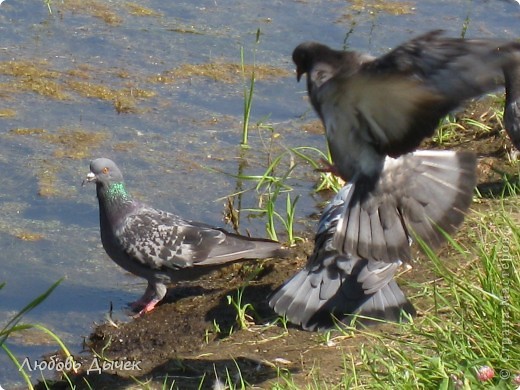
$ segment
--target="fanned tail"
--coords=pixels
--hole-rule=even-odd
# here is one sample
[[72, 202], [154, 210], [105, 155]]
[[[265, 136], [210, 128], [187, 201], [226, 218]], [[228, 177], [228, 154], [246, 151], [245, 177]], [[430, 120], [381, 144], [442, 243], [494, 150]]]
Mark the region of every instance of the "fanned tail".
[[[357, 324], [371, 325], [382, 321], [399, 322], [405, 318], [404, 313], [411, 316], [415, 315], [416, 311], [392, 277], [397, 267], [397, 263], [384, 279], [375, 285], [371, 290], [366, 288], [371, 286], [360, 282], [360, 275], [367, 272], [372, 277], [377, 277], [377, 273], [368, 270], [367, 261], [341, 259], [337, 256], [333, 255], [323, 259], [316, 259], [315, 262], [323, 266], [312, 270], [307, 267], [299, 272], [280, 287], [270, 296], [269, 303], [276, 313], [286, 316], [291, 323], [301, 325], [303, 329], [311, 331], [328, 329], [334, 326], [337, 321], [348, 324], [357, 316]], [[382, 282], [382, 286], [377, 285]]]
[[465, 213], [472, 201], [473, 190], [476, 183], [476, 157], [472, 152], [434, 151], [418, 151], [395, 159], [387, 158], [383, 170], [375, 186], [366, 186], [361, 180], [354, 183], [355, 188], [350, 207], [345, 208], [345, 214], [337, 228], [334, 239], [336, 248], [342, 248], [345, 253], [355, 254], [362, 258], [390, 262], [400, 259], [404, 261], [410, 259], [409, 237], [416, 237], [431, 247], [438, 247], [445, 239], [445, 233], [453, 233], [464, 219]]

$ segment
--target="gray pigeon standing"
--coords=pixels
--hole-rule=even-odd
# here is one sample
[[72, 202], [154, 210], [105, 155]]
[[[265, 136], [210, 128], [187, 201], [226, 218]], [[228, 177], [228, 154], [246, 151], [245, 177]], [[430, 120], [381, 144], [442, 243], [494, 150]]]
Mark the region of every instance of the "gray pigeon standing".
[[[432, 221], [442, 220], [442, 229], [449, 233], [461, 222], [472, 198], [472, 190], [476, 179], [474, 154], [468, 152], [436, 151], [418, 151], [396, 160], [388, 158], [388, 165], [402, 164], [402, 169], [385, 169], [380, 181], [361, 201], [360, 207], [356, 207], [355, 184], [348, 184], [342, 188], [324, 210], [318, 225], [314, 249], [305, 267], [270, 295], [269, 304], [280, 315], [285, 315], [289, 321], [308, 330], [320, 330], [332, 327], [336, 321], [347, 323], [357, 314], [359, 323], [368, 325], [380, 320], [399, 322], [403, 317], [402, 312], [414, 316], [415, 310], [395, 281], [394, 276], [402, 263], [410, 259], [409, 245], [411, 237], [404, 227], [411, 226], [421, 235], [437, 237], [431, 244], [439, 244], [443, 238]], [[345, 247], [346, 238], [353, 231], [362, 238], [358, 247]], [[416, 213], [417, 220], [407, 219]], [[384, 198], [390, 198], [392, 202], [386, 202]], [[417, 194], [410, 198], [409, 193]]]
[[143, 296], [131, 305], [141, 314], [151, 311], [159, 301], [163, 299], [167, 291], [166, 284], [181, 280], [191, 280], [228, 263], [242, 260], [284, 256], [285, 251], [278, 242], [265, 239], [250, 238], [230, 233], [222, 229], [184, 219], [176, 215], [150, 207], [133, 199], [124, 184], [122, 173], [114, 162], [106, 158], [98, 158], [91, 162], [86, 181], [96, 183], [97, 196], [99, 201], [101, 239], [104, 248], [109, 256], [120, 266], [130, 272], [147, 280], [148, 285]]

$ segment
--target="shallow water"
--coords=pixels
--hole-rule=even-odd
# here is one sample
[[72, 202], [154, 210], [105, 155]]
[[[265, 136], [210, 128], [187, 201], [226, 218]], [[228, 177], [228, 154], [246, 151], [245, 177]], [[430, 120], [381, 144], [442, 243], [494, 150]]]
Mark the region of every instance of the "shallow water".
[[[96, 321], [101, 322], [113, 301], [116, 318], [125, 319], [124, 305], [144, 292], [144, 283], [119, 269], [106, 256], [99, 241], [97, 203], [93, 186], [80, 187], [92, 158], [106, 156], [116, 160], [124, 172], [129, 189], [143, 201], [195, 220], [222, 226], [223, 199], [241, 187], [233, 176], [241, 169], [247, 174], [262, 174], [271, 159], [289, 147], [306, 145], [324, 148], [323, 136], [302, 131], [299, 126], [314, 115], [305, 99], [304, 83], [296, 84], [290, 54], [295, 45], [304, 40], [318, 40], [337, 48], [348, 47], [380, 54], [402, 41], [433, 28], [444, 28], [453, 36], [519, 38], [520, 5], [513, 1], [422, 1], [418, 2], [266, 1], [144, 1], [139, 3], [78, 1], [51, 2], [52, 15], [43, 2], [7, 0], [0, 5], [0, 168], [3, 183], [0, 187], [0, 238], [1, 256], [0, 281], [7, 284], [0, 292], [0, 326], [25, 305], [61, 277], [66, 279], [43, 304], [26, 316], [23, 321], [41, 323], [54, 331], [76, 352]], [[244, 47], [245, 62], [275, 68], [277, 74], [257, 81], [253, 101], [249, 151], [240, 149], [244, 80], [229, 64], [240, 64], [240, 46]], [[305, 167], [295, 171], [290, 182], [296, 194], [303, 195], [297, 206], [298, 229], [306, 228], [306, 216], [315, 211], [316, 200], [312, 193], [313, 177]], [[31, 359], [58, 349], [37, 338], [17, 338], [8, 345], [20, 359], [28, 355]], [[20, 378], [4, 354], [0, 354], [0, 386], [11, 388]], [[265, 237], [265, 221], [242, 214], [241, 231]], [[217, 79], [177, 70], [187, 64], [200, 65], [216, 63]], [[251, 190], [242, 195], [243, 208], [255, 207], [259, 194]], [[253, 126], [260, 121], [271, 126], [274, 131]], [[260, 43], [255, 44], [256, 29], [261, 29]], [[242, 189], [252, 189], [254, 183], [244, 183]]]

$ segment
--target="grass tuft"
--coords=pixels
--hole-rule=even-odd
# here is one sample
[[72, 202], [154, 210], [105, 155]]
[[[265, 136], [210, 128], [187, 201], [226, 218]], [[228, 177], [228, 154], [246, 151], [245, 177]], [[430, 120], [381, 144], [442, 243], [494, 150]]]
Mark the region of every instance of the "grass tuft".
[[475, 239], [475, 251], [468, 251], [450, 238], [450, 244], [460, 256], [468, 261], [465, 267], [449, 268], [433, 251], [427, 251], [428, 257], [440, 281], [430, 286], [428, 292], [433, 298], [433, 309], [423, 317], [409, 324], [396, 325], [399, 329], [399, 337], [373, 333], [367, 333], [374, 343], [364, 345], [361, 351], [362, 367], [356, 367], [357, 375], [362, 377], [367, 371], [370, 375], [364, 379], [374, 389], [398, 388], [403, 389], [443, 389], [512, 388], [511, 378], [520, 371], [520, 351], [517, 347], [520, 342], [520, 271], [518, 267], [520, 256], [520, 229], [506, 211], [493, 216], [493, 221], [478, 221]]
[[[7, 341], [10, 335], [29, 329], [34, 328], [39, 330], [43, 333], [45, 333], [55, 340], [60, 347], [66, 358], [73, 364], [72, 369], [74, 372], [76, 369], [76, 362], [68, 349], [59, 337], [49, 329], [39, 324], [19, 324], [23, 317], [23, 316], [45, 301], [48, 297], [64, 279], [61, 279], [56, 282], [46, 291], [32, 301], [22, 309], [12, 318], [8, 322], [0, 331], [0, 346], [2, 349], [12, 362], [26, 384], [28, 389], [33, 389], [30, 376], [27, 372], [24, 366], [12, 352], [6, 344]], [[68, 382], [71, 383], [67, 373], [63, 373]], [[5, 282], [0, 285], [0, 290], [5, 286]]]

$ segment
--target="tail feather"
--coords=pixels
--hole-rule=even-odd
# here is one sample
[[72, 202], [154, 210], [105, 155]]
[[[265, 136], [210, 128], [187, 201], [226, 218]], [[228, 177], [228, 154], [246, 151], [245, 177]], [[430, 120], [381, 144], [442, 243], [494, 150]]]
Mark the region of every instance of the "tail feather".
[[417, 313], [395, 281], [394, 276], [401, 262], [410, 258], [410, 236], [414, 236], [434, 247], [446, 239], [440, 230], [450, 233], [461, 223], [470, 204], [476, 179], [475, 167], [476, 159], [474, 154], [465, 152], [424, 151], [412, 153], [396, 159], [387, 158], [383, 171], [375, 185], [358, 180], [344, 187], [326, 208], [320, 220], [313, 254], [309, 257], [306, 267], [274, 292], [268, 302], [278, 314], [285, 315], [290, 322], [301, 325], [304, 329], [313, 330], [332, 327], [337, 320], [348, 324], [355, 317], [359, 323], [369, 325], [381, 320], [392, 321], [401, 321], [403, 312], [413, 316]]
[[269, 303], [276, 313], [282, 315], [286, 315], [289, 321], [296, 324], [301, 324], [303, 321], [303, 311], [298, 309], [299, 306], [303, 306], [306, 302], [305, 297], [308, 290], [313, 288], [312, 287], [306, 278], [308, 274], [304, 269], [295, 275], [275, 291], [274, 291], [270, 297]]
[[415, 236], [433, 248], [439, 245], [445, 240], [443, 232], [452, 233], [462, 222], [472, 199], [473, 189], [476, 183], [476, 156], [469, 152], [429, 151], [418, 151], [395, 159], [387, 158], [384, 168], [375, 186], [367, 186], [360, 179], [354, 183], [354, 192], [349, 207], [345, 208], [344, 216], [335, 233], [334, 245], [347, 253], [355, 254], [363, 258], [389, 262], [399, 259], [406, 261], [410, 259], [409, 236]]
[[278, 242], [272, 240], [260, 238], [254, 238], [230, 233], [222, 229], [218, 229], [225, 233], [225, 240], [218, 245], [214, 246], [205, 260], [194, 263], [194, 265], [203, 266], [215, 265], [242, 260], [269, 258], [287, 257], [289, 251]]
[[416, 314], [416, 310], [406, 297], [395, 281], [393, 279], [392, 281], [372, 295], [369, 299], [362, 303], [356, 313], [360, 318], [361, 323], [369, 324], [375, 321], [370, 319], [383, 320], [393, 322], [399, 322], [404, 319], [403, 312], [413, 316]]
[[[476, 184], [476, 157], [473, 153], [465, 152], [445, 152], [441, 155], [428, 152], [417, 152], [413, 155], [420, 160], [425, 171], [418, 175], [416, 181], [423, 181], [422, 188], [410, 185], [408, 197], [402, 197], [401, 208], [404, 221], [409, 225], [410, 232], [432, 247], [438, 247], [445, 239], [443, 232], [450, 233], [454, 232], [464, 219], [465, 213], [472, 201], [473, 190]], [[418, 202], [416, 198], [423, 199], [428, 198], [428, 202]]]
[[391, 277], [382, 287], [375, 289], [373, 293], [368, 293], [358, 278], [362, 272], [367, 272], [367, 262], [363, 260], [350, 260], [356, 263], [351, 274], [346, 274], [336, 267], [337, 259], [334, 259], [329, 267], [323, 267], [318, 271], [322, 281], [317, 285], [311, 283], [311, 274], [308, 268], [302, 270], [280, 287], [270, 296], [269, 303], [276, 313], [280, 315], [285, 315], [290, 322], [301, 326], [306, 330], [310, 331], [327, 329], [333, 327], [337, 321], [349, 324], [355, 316], [359, 316], [357, 320], [360, 324], [369, 325], [376, 322], [385, 321], [399, 322], [403, 319], [402, 311], [413, 316], [417, 312]]

